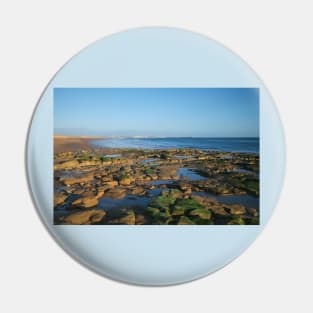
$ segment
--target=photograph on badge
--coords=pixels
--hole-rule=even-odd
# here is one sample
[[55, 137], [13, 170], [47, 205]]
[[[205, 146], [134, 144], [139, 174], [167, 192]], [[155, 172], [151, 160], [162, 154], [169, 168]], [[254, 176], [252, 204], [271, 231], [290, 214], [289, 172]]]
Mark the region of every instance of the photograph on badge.
[[54, 225], [175, 225], [179, 226], [216, 225], [260, 225], [260, 167], [259, 88], [54, 88], [54, 156], [53, 194], [54, 204], [53, 211]]

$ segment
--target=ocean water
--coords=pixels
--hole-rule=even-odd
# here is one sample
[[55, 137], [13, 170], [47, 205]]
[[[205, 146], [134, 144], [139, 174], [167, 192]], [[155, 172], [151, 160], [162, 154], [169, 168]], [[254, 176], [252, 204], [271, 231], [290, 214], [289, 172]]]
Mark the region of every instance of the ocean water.
[[146, 149], [159, 149], [182, 148], [186, 148], [232, 152], [238, 152], [259, 153], [259, 138], [199, 138], [189, 137], [183, 138], [181, 137], [177, 138], [171, 137], [173, 138], [123, 138], [105, 139], [93, 140], [92, 144], [100, 147], [111, 148], [123, 148]]

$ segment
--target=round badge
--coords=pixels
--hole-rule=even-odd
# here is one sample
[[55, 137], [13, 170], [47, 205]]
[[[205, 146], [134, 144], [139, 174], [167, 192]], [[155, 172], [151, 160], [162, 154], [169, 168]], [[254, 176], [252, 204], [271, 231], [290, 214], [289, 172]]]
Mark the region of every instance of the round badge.
[[32, 120], [27, 143], [27, 173], [35, 205], [43, 222], [53, 237], [70, 255], [90, 269], [106, 277], [129, 283], [147, 285], [168, 285], [190, 281], [218, 270], [238, 256], [250, 245], [266, 224], [278, 199], [283, 179], [285, 158], [283, 131], [274, 103], [262, 82], [243, 60], [225, 47], [201, 35], [177, 29], [152, 27], [137, 29], [119, 33], [100, 40], [78, 53], [57, 72], [41, 96]]

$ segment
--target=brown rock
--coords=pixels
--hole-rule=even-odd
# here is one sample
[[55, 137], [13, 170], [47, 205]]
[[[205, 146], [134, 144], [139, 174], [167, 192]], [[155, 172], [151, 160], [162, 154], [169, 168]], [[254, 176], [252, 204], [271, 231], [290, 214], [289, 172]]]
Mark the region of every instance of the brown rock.
[[136, 220], [135, 217], [134, 211], [132, 210], [128, 210], [125, 216], [124, 216], [120, 218], [119, 219], [119, 224], [121, 224], [134, 225]]
[[69, 160], [71, 161], [67, 161], [54, 165], [54, 170], [62, 170], [71, 168], [75, 168], [75, 167], [79, 166], [79, 164], [77, 160]]
[[183, 191], [184, 196], [187, 196], [188, 194], [188, 196], [192, 194], [192, 189], [190, 188], [187, 189]]
[[67, 197], [66, 193], [60, 192], [56, 192], [54, 195], [54, 206], [60, 205], [61, 204], [65, 201]]
[[191, 189], [191, 185], [189, 183], [185, 182], [179, 182], [178, 184], [178, 188], [184, 192], [185, 191], [190, 191]]
[[129, 193], [135, 195], [144, 195], [146, 191], [143, 187], [137, 186], [135, 187], [131, 189], [130, 189]]
[[118, 182], [116, 181], [111, 180], [113, 181], [107, 181], [105, 184], [105, 186], [114, 187], [118, 185]]
[[147, 189], [152, 190], [157, 188], [153, 185], [149, 185], [148, 184]]
[[109, 182], [113, 181], [112, 175], [108, 176], [109, 175], [105, 175], [101, 177], [102, 182], [106, 182], [104, 183]]
[[143, 184], [148, 182], [151, 181], [151, 178], [147, 176], [143, 176], [145, 177], [136, 178], [136, 183], [139, 184]]
[[65, 185], [82, 184], [92, 181], [94, 178], [94, 176], [92, 172], [91, 174], [79, 175], [73, 175], [72, 177], [68, 177], [60, 178], [60, 181]]
[[106, 185], [101, 185], [97, 187], [97, 189], [99, 192], [102, 191], [106, 191], [111, 188], [110, 186]]
[[103, 197], [104, 195], [104, 190], [98, 189], [96, 194], [96, 198], [98, 199]]
[[92, 223], [100, 222], [106, 214], [106, 212], [102, 210], [92, 209], [94, 210], [89, 210], [77, 212], [69, 215], [64, 218], [64, 222], [67, 224], [79, 225], [86, 224], [94, 224]]
[[181, 216], [177, 224], [180, 225], [194, 225], [195, 223], [187, 217], [185, 216]]
[[84, 189], [82, 188], [76, 188], [75, 190], [74, 188], [73, 194], [78, 195], [80, 195], [84, 193]]
[[158, 179], [158, 175], [154, 174], [151, 174], [147, 176], [152, 180], [157, 180]]
[[260, 214], [258, 212], [257, 209], [253, 208], [252, 208], [247, 208], [248, 213], [253, 216], [256, 217]]
[[74, 201], [72, 203], [73, 206], [79, 206], [85, 208], [90, 208], [98, 205], [98, 200], [94, 195], [92, 196], [86, 196], [82, 198], [77, 199]]
[[238, 215], [245, 214], [246, 212], [246, 210], [244, 206], [240, 204], [232, 204], [230, 205], [223, 205], [223, 206], [230, 214], [234, 215]]
[[135, 223], [138, 225], [142, 225], [146, 223], [146, 219], [144, 215], [142, 214], [137, 214], [135, 218]]
[[168, 180], [172, 178], [172, 176], [176, 176], [177, 174], [177, 166], [161, 166], [159, 172], [159, 179], [162, 180]]
[[109, 190], [103, 194], [105, 195], [103, 196], [111, 198], [120, 199], [124, 198], [126, 195], [126, 190], [122, 188], [117, 188]]
[[133, 183], [133, 180], [130, 178], [122, 178], [124, 179], [120, 180], [120, 185], [128, 186], [129, 185]]
[[209, 206], [209, 208], [215, 215], [220, 216], [227, 216], [231, 215], [219, 204], [215, 204], [217, 205], [213, 205]]
[[170, 189], [169, 193], [170, 197], [175, 198], [173, 199], [181, 198], [182, 196], [182, 192], [180, 190], [174, 189]]
[[215, 204], [217, 202], [215, 198], [203, 196], [197, 195], [191, 195], [191, 199], [192, 199], [202, 204]]

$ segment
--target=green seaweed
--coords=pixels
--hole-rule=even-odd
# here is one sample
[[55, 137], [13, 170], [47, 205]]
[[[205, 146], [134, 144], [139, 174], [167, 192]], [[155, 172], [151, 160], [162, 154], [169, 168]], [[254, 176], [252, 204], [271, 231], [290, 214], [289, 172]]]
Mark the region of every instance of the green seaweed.
[[149, 215], [153, 217], [155, 217], [159, 216], [160, 212], [161, 211], [157, 208], [151, 207], [147, 207], [146, 210]]
[[206, 209], [195, 209], [189, 212], [190, 217], [191, 216], [197, 216], [202, 219], [207, 220], [211, 219], [212, 215], [211, 211], [210, 211]]
[[150, 205], [154, 207], [161, 208], [169, 208], [175, 202], [175, 198], [174, 198], [169, 195], [166, 195], [166, 194], [157, 197], [151, 201]]
[[192, 199], [184, 199], [180, 198], [176, 200], [174, 207], [174, 209], [181, 209], [185, 211], [197, 209], [202, 209], [203, 207], [200, 203]]
[[151, 175], [156, 173], [156, 169], [152, 168], [148, 168], [144, 170], [144, 173], [147, 175]]
[[185, 216], [181, 216], [180, 219], [179, 219], [177, 224], [180, 225], [195, 225], [195, 221], [194, 223], [192, 220]]
[[170, 153], [168, 151], [164, 151], [160, 154], [160, 158], [163, 159], [167, 160], [170, 156]]
[[108, 162], [112, 160], [112, 158], [104, 156], [100, 156], [99, 160], [103, 163], [106, 162]]
[[245, 219], [245, 224], [248, 225], [259, 225], [259, 219], [258, 217], [254, 217], [252, 218], [245, 218], [244, 221]]
[[240, 217], [235, 217], [233, 218], [226, 224], [231, 225], [244, 225], [246, 224], [244, 220], [245, 219], [243, 219]]

